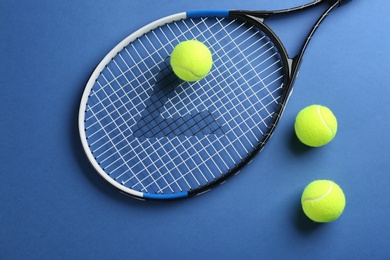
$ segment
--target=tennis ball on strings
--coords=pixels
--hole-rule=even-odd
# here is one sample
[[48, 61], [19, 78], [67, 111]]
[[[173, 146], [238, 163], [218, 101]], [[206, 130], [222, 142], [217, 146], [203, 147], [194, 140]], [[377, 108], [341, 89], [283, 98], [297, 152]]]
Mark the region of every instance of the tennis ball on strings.
[[301, 142], [309, 146], [314, 147], [319, 147], [324, 145], [332, 141], [336, 134], [338, 125], [336, 118], [330, 109], [324, 106], [318, 105], [311, 105], [301, 110], [298, 114], [296, 118], [294, 127], [296, 135]]
[[212, 65], [212, 55], [210, 51], [207, 46], [200, 42], [196, 40], [188, 40], [180, 43], [176, 46], [172, 52], [170, 62], [172, 68], [175, 74], [182, 80], [191, 82], [200, 80], [206, 76], [210, 72]]
[[345, 196], [341, 188], [335, 182], [328, 180], [317, 180], [310, 183], [304, 190], [301, 199], [302, 208], [307, 217], [316, 222], [324, 223], [333, 221], [337, 219], [342, 213], [345, 207], [346, 201]]

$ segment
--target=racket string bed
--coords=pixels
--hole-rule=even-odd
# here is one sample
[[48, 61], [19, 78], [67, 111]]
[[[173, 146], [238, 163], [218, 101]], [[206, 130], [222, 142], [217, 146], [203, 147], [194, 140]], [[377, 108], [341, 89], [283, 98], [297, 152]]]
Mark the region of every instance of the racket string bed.
[[[96, 99], [96, 103], [89, 102], [87, 108], [87, 120], [86, 129], [89, 139], [99, 135], [99, 139], [88, 141], [96, 159], [107, 174], [122, 184], [144, 192], [171, 193], [194, 189], [220, 178], [217, 174], [227, 174], [246, 158], [262, 140], [258, 137], [267, 133], [268, 122], [275, 109], [268, 109], [267, 105], [277, 103], [281, 75], [269, 82], [265, 82], [281, 69], [270, 72], [268, 71], [280, 61], [274, 58], [277, 54], [264, 35], [260, 36], [261, 32], [246, 24], [224, 18], [199, 18], [179, 21], [159, 27], [127, 46], [115, 56], [102, 72], [93, 87], [90, 99]], [[179, 42], [188, 39], [203, 40], [213, 51], [214, 65], [213, 72], [202, 82], [191, 84], [179, 81], [172, 72], [169, 63], [169, 55], [174, 46]], [[269, 90], [266, 85], [276, 83], [279, 87]], [[224, 32], [223, 36], [217, 40], [218, 34]], [[261, 88], [256, 89], [252, 86], [260, 84]], [[267, 74], [259, 79], [257, 74]], [[226, 29], [233, 26], [226, 35]], [[97, 126], [98, 130], [90, 131]], [[261, 58], [268, 54], [266, 59]], [[257, 126], [263, 124], [262, 128]]]

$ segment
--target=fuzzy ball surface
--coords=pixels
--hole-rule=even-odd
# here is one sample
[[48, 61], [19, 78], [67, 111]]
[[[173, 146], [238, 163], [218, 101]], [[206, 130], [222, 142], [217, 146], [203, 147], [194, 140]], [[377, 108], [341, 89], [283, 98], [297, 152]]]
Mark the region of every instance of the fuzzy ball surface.
[[310, 183], [304, 190], [301, 199], [302, 208], [307, 217], [316, 222], [324, 223], [331, 222], [335, 220], [341, 215], [344, 210], [346, 203], [345, 195], [339, 185], [332, 181], [328, 180], [317, 180]]
[[301, 110], [298, 114], [296, 118], [294, 126], [295, 132], [299, 140], [303, 143], [309, 146], [314, 147], [320, 147], [327, 144], [333, 140], [337, 132], [338, 125], [337, 120], [335, 116], [330, 109], [324, 106], [318, 105], [311, 105]]
[[207, 46], [201, 42], [196, 40], [188, 40], [180, 43], [175, 47], [171, 54], [170, 64], [175, 74], [181, 79], [185, 81], [192, 82], [200, 80], [206, 76], [211, 70], [213, 61], [211, 52]]

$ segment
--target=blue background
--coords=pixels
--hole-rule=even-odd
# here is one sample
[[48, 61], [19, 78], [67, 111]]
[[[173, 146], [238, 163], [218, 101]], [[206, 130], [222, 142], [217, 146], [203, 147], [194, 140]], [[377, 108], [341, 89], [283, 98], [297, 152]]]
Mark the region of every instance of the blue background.
[[[227, 183], [201, 196], [185, 200], [161, 202], [155, 201], [139, 201], [121, 194], [107, 184], [91, 167], [80, 145], [77, 124], [78, 106], [84, 86], [92, 70], [109, 50], [128, 34], [156, 19], [182, 11], [204, 9], [278, 9], [303, 4], [304, 0], [156, 1], [149, 0], [93, 1], [80, 0], [58, 1], [1, 0], [0, 5], [0, 83], [1, 89], [0, 116], [0, 259], [179, 259], [312, 259], [390, 259], [390, 160], [389, 115], [390, 31], [390, 0], [355, 0], [332, 13], [320, 27], [307, 50], [293, 94], [278, 127], [263, 152]], [[305, 185], [316, 179], [330, 179], [336, 181], [344, 190], [347, 200], [346, 208], [340, 219], [328, 224], [315, 224], [304, 216], [300, 207], [300, 197]], [[329, 145], [315, 149], [305, 147], [297, 141], [293, 129], [296, 114], [304, 107], [315, 103], [325, 105], [332, 109], [338, 119], [339, 129], [336, 138]], [[289, 47], [289, 36], [298, 32], [299, 26], [288, 32], [284, 22], [278, 29]]]

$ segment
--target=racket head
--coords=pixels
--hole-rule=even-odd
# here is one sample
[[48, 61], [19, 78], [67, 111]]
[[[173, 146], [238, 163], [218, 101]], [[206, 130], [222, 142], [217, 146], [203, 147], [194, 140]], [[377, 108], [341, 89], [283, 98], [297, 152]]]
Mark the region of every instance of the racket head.
[[[169, 199], [186, 197], [205, 192], [214, 185], [237, 173], [264, 145], [271, 135], [290, 92], [290, 79], [291, 61], [279, 40], [268, 27], [257, 20], [230, 17], [229, 11], [197, 11], [177, 14], [160, 19], [133, 33], [112, 49], [94, 70], [84, 90], [79, 111], [79, 131], [82, 144], [88, 158], [96, 170], [104, 179], [124, 193], [140, 198], [155, 199]], [[213, 56], [213, 66], [210, 73], [202, 80], [190, 83], [179, 80], [173, 73], [169, 64], [170, 53], [179, 42], [194, 39], [200, 41], [210, 48]]]

